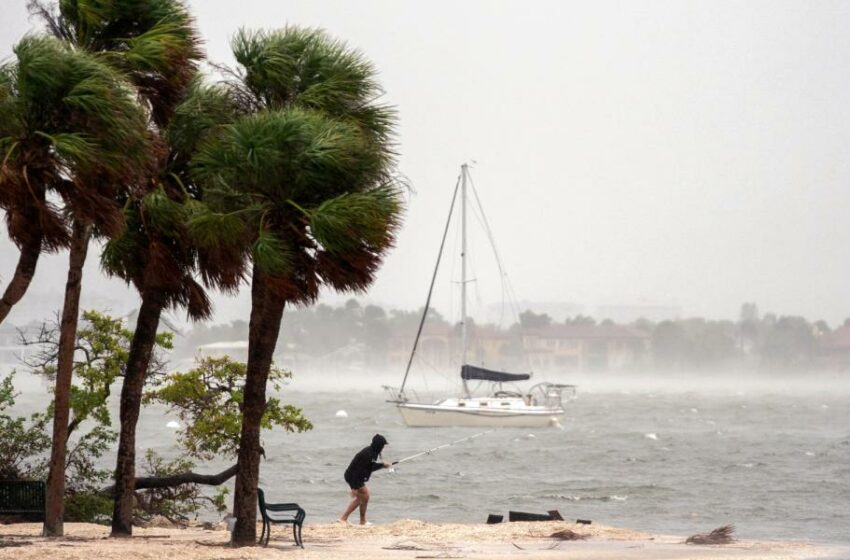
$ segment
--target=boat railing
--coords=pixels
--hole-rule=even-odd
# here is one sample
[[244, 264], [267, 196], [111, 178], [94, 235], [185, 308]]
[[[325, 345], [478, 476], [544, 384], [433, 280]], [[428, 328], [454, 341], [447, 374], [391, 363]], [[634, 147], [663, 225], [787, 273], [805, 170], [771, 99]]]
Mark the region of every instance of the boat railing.
[[558, 388], [561, 398], [565, 398], [568, 400], [575, 400], [576, 396], [576, 386], [567, 384], [552, 384], [552, 386]]
[[410, 400], [408, 394], [412, 395], [414, 402], [421, 402], [418, 395], [414, 390], [404, 391], [392, 386], [383, 385], [382, 387], [386, 392], [388, 396], [387, 402], [394, 403], [405, 403]]
[[576, 387], [572, 385], [543, 382], [534, 386], [531, 391], [537, 389], [542, 396], [545, 406], [553, 408], [561, 407], [564, 400], [570, 401], [576, 399]]

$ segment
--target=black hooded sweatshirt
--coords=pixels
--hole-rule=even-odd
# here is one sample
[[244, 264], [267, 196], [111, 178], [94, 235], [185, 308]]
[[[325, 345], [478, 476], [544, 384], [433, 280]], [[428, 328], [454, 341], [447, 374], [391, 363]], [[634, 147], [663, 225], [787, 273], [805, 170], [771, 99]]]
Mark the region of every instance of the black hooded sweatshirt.
[[387, 442], [387, 441], [381, 434], [376, 434], [373, 438], [371, 444], [363, 449], [355, 455], [345, 472], [344, 476], [346, 481], [364, 483], [369, 480], [372, 472], [383, 468], [383, 464], [377, 460]]

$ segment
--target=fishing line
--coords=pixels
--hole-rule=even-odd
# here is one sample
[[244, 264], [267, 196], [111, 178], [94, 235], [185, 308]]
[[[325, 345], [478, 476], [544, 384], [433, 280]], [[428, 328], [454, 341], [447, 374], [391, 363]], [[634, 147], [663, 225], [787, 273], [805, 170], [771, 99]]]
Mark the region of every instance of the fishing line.
[[421, 456], [428, 455], [438, 450], [450, 447], [463, 442], [485, 435], [494, 431], [493, 429], [485, 431], [441, 445], [415, 454], [393, 462], [390, 465], [395, 465], [412, 460]]

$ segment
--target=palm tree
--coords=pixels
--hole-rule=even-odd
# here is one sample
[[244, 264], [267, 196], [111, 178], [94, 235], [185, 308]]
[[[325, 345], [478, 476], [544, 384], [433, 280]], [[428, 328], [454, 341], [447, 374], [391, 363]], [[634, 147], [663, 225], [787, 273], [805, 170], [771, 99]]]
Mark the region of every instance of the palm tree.
[[[170, 117], [176, 104], [195, 72], [197, 61], [201, 56], [192, 21], [182, 3], [176, 0], [117, 0], [95, 3], [76, 0], [64, 0], [55, 5], [32, 1], [29, 9], [44, 20], [51, 34], [79, 51], [94, 53], [114, 70], [120, 72], [133, 83], [137, 97], [143, 101], [150, 121], [149, 144], [162, 153], [162, 142], [157, 133], [158, 128]], [[118, 217], [118, 227], [107, 231], [102, 228], [95, 230], [112, 238], [120, 229], [121, 207], [129, 200], [138, 198], [139, 193], [127, 192], [128, 183], [119, 178], [102, 177], [100, 182], [87, 185], [87, 189], [77, 191], [69, 203], [76, 211], [73, 218], [70, 262], [62, 315], [55, 395], [53, 445], [48, 483], [47, 510], [45, 518], [45, 534], [61, 536], [64, 492], [64, 442], [68, 438], [67, 417], [83, 266], [93, 226], [98, 226], [99, 210], [84, 194], [96, 185], [109, 190], [111, 196], [102, 198], [103, 206], [109, 206], [109, 213]], [[156, 166], [152, 165], [149, 174], [156, 173]], [[142, 188], [147, 191], [150, 183], [143, 183]]]
[[[96, 58], [52, 38], [31, 36], [22, 40], [15, 48], [17, 63], [0, 69], [6, 89], [3, 124], [4, 133], [0, 143], [6, 153], [2, 171], [3, 193], [13, 200], [9, 212], [10, 233], [14, 232], [15, 220], [29, 212], [42, 217], [35, 225], [43, 239], [62, 239], [71, 249], [66, 305], [61, 326], [66, 329], [68, 316], [73, 315], [71, 345], [60, 340], [59, 358], [72, 362], [81, 271], [92, 227], [106, 234], [116, 234], [122, 223], [120, 208], [115, 203], [118, 192], [140, 186], [152, 165], [147, 121], [132, 86], [116, 71]], [[58, 490], [60, 499], [48, 501], [47, 519], [52, 520], [58, 511], [60, 526], [45, 522], [46, 534], [61, 534], [62, 497], [64, 493], [64, 468], [69, 406], [70, 376], [57, 374], [54, 408], [54, 428], [64, 425], [64, 432], [53, 440], [49, 496]], [[64, 204], [64, 213], [46, 202], [48, 192], [55, 192]], [[72, 222], [70, 237], [67, 233], [68, 221]]]
[[[198, 78], [191, 86], [185, 100], [176, 110], [168, 128], [163, 131], [169, 152], [158, 178], [156, 188], [141, 199], [126, 206], [127, 226], [122, 235], [108, 243], [102, 256], [103, 267], [109, 274], [118, 276], [136, 287], [141, 297], [141, 305], [131, 345], [121, 393], [120, 410], [121, 425], [115, 479], [112, 537], [131, 536], [135, 485], [135, 434], [148, 367], [162, 311], [168, 307], [185, 308], [190, 318], [197, 320], [209, 318], [211, 306], [203, 287], [195, 279], [195, 272], [201, 272], [206, 285], [234, 291], [243, 280], [245, 263], [240, 251], [199, 251], [188, 232], [188, 220], [201, 208], [200, 192], [188, 174], [188, 165], [198, 143], [220, 125], [233, 120], [236, 109], [225, 88], [205, 86]], [[221, 232], [211, 232], [211, 239], [216, 241]]]
[[203, 245], [212, 231], [225, 231], [232, 249], [248, 248], [246, 255], [251, 261], [252, 303], [249, 330], [249, 347], [234, 507], [237, 520], [233, 535], [233, 544], [244, 545], [256, 542], [256, 509], [260, 451], [260, 422], [266, 403], [266, 382], [286, 303], [314, 302], [323, 284], [337, 290], [363, 290], [371, 283], [384, 254], [393, 242], [401, 211], [400, 191], [394, 175], [391, 142], [394, 117], [392, 110], [376, 102], [381, 93], [372, 65], [358, 52], [328, 38], [323, 32], [290, 27], [278, 32], [238, 33], [233, 51], [242, 70], [233, 73], [231, 84], [247, 113], [207, 142], [194, 160], [195, 175], [203, 185], [207, 207], [193, 217], [189, 226]]

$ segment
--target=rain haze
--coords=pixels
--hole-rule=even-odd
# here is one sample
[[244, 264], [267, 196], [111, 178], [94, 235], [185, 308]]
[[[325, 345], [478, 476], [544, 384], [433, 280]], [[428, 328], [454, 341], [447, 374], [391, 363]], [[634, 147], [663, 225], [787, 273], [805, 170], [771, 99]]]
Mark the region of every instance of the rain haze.
[[[431, 557], [554, 558], [573, 550], [608, 560], [627, 558], [849, 558], [850, 496], [850, 227], [850, 32], [850, 1], [606, 1], [188, 0], [207, 54], [202, 67], [213, 83], [234, 62], [230, 42], [239, 29], [321, 28], [327, 36], [288, 31], [258, 38], [252, 47], [299, 63], [274, 65], [261, 55], [250, 60], [239, 109], [219, 100], [235, 90], [190, 91], [169, 125], [169, 164], [156, 166], [158, 182], [137, 205], [141, 234], [124, 236], [114, 253], [144, 270], [145, 306], [136, 289], [102, 272], [94, 243], [85, 266], [80, 309], [85, 311], [73, 345], [73, 320], [56, 325], [68, 274], [68, 251], [41, 257], [31, 287], [0, 326], [0, 488], [7, 480], [50, 480], [45, 528], [64, 514], [74, 543], [55, 544], [33, 523], [5, 536], [19, 558], [87, 556], [115, 560], [141, 555], [206, 560], [238, 554], [217, 544], [254, 545], [257, 496], [304, 506], [307, 555], [334, 560], [359, 556], [387, 560], [433, 549]], [[101, 53], [129, 45], [147, 75], [154, 63], [139, 52], [168, 53], [163, 68], [192, 59], [191, 31], [159, 15], [176, 0], [115, 0], [85, 12], [105, 29]], [[373, 63], [385, 102], [397, 112], [394, 148], [405, 211], [392, 248], [365, 293], [322, 291], [314, 305], [287, 306], [283, 303], [311, 295], [310, 274], [329, 284], [364, 282], [392, 231], [395, 193], [375, 187], [386, 159], [380, 118], [368, 110], [371, 92], [346, 54], [328, 47], [327, 37], [344, 41]], [[160, 315], [166, 296], [202, 315], [203, 301], [186, 272], [214, 262], [226, 282], [231, 245], [254, 261], [255, 304], [247, 278], [236, 294], [210, 293], [214, 307], [210, 320], [190, 324], [182, 308]], [[12, 61], [15, 42], [40, 28], [24, 0], [0, 0], [0, 59]], [[85, 112], [63, 120], [108, 139], [73, 153], [130, 161], [115, 128]], [[52, 72], [31, 72], [38, 94], [83, 55], [29, 40]], [[12, 279], [19, 253], [0, 225], [0, 291]], [[133, 138], [145, 138], [155, 117], [127, 98], [139, 117]], [[450, 206], [458, 184], [468, 185], [466, 238], [460, 225], [461, 203]], [[277, 555], [290, 530], [274, 526], [273, 545], [254, 556]], [[152, 497], [178, 488], [199, 494], [173, 498], [182, 511]], [[239, 487], [214, 510], [202, 498]], [[374, 528], [351, 533], [348, 522], [366, 524], [366, 502]], [[542, 522], [489, 524], [504, 514]], [[84, 512], [56, 506], [81, 496]], [[703, 544], [741, 544], [703, 548], [684, 544], [688, 534]], [[89, 166], [82, 164], [66, 173], [88, 178]], [[25, 171], [33, 158], [7, 159]], [[186, 469], [215, 476], [185, 478]], [[4, 166], [3, 185], [17, 184]]]
[[[467, 161], [515, 292], [521, 301], [567, 303], [588, 315], [605, 306], [651, 305], [677, 308], [682, 316], [735, 319], [742, 301], [756, 301], [762, 310], [839, 324], [849, 315], [846, 212], [850, 198], [850, 166], [845, 152], [850, 140], [849, 72], [850, 38], [846, 32], [850, 4], [843, 2], [427, 2], [327, 2], [251, 1], [235, 5], [217, 0], [192, 3], [211, 60], [232, 64], [228, 41], [237, 28], [272, 28], [292, 24], [320, 27], [364, 51], [379, 70], [386, 101], [398, 109], [398, 167], [412, 186], [402, 231], [366, 300], [390, 307], [417, 309], [423, 303], [459, 165]], [[34, 298], [43, 312], [59, 308], [67, 254], [42, 259], [29, 294], [10, 316], [12, 324], [31, 312]], [[136, 292], [100, 275], [96, 259], [89, 259], [82, 306], [133, 307]], [[0, 28], [0, 55], [8, 57], [13, 43], [36, 24], [28, 19], [24, 2], [5, 0]], [[248, 289], [235, 298], [215, 296], [215, 323], [248, 318]], [[490, 306], [503, 297], [499, 281], [474, 285], [473, 305]], [[4, 233], [0, 241], [0, 276], [9, 278], [17, 255]], [[444, 314], [457, 309], [450, 276], [434, 303]], [[482, 257], [474, 273], [483, 278], [491, 273]], [[338, 304], [349, 296], [326, 293], [322, 300]]]

